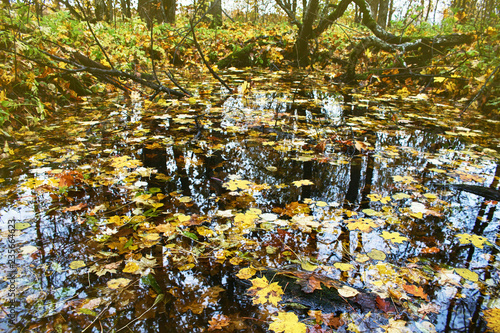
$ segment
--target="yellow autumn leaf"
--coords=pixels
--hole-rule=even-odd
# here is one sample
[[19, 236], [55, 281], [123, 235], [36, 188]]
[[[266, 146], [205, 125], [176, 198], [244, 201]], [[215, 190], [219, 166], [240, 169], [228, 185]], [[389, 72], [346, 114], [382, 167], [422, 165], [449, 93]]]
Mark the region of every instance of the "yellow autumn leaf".
[[375, 202], [379, 201], [384, 204], [390, 202], [391, 200], [392, 199], [388, 196], [383, 197], [379, 194], [370, 194], [366, 196], [372, 201]]
[[21, 255], [27, 254], [31, 254], [39, 250], [38, 249], [38, 248], [34, 246], [30, 245], [27, 245], [20, 248], [21, 251], [20, 252]]
[[479, 278], [478, 274], [468, 269], [462, 268], [456, 268], [454, 269], [457, 274], [466, 279], [473, 282], [477, 282]]
[[397, 201], [411, 198], [411, 196], [405, 193], [397, 193], [393, 195], [392, 194], [392, 198]]
[[171, 224], [160, 224], [162, 225], [157, 225], [155, 228], [158, 232], [163, 233], [164, 233], [164, 236], [170, 236], [174, 234], [176, 230], [176, 227]]
[[113, 279], [107, 282], [107, 286], [111, 289], [116, 289], [127, 286], [130, 282], [130, 280], [125, 278], [120, 278], [116, 279]]
[[197, 232], [200, 236], [209, 237], [214, 236], [215, 234], [215, 232], [209, 228], [202, 226], [196, 228]]
[[315, 184], [311, 181], [306, 179], [304, 180], [293, 181], [293, 184], [297, 187], [299, 187], [307, 185], [313, 185]]
[[351, 287], [347, 286], [344, 286], [338, 289], [338, 293], [343, 297], [350, 298], [348, 297], [353, 297], [360, 293], [359, 292], [359, 291]]
[[384, 260], [386, 259], [386, 255], [385, 253], [381, 251], [376, 249], [372, 249], [368, 254], [367, 252], [367, 256], [374, 260]]
[[270, 303], [276, 306], [278, 302], [282, 299], [281, 295], [285, 294], [284, 293], [280, 285], [276, 282], [270, 284], [265, 276], [261, 278], [257, 278], [250, 280], [253, 286], [248, 289], [248, 293], [252, 296], [254, 296], [253, 300], [253, 304], [261, 304]]
[[78, 260], [80, 261], [72, 261], [69, 266], [71, 270], [72, 269], [75, 270], [79, 268], [85, 267], [86, 265], [84, 261]]
[[109, 218], [109, 222], [119, 226], [123, 224], [123, 222], [119, 215], [115, 215]]
[[390, 318], [389, 321], [388, 325], [382, 325], [381, 328], [385, 329], [385, 332], [390, 333], [398, 333], [407, 332], [406, 323], [405, 321], [401, 320], [397, 320]]
[[335, 263], [334, 266], [335, 267], [340, 270], [343, 271], [348, 271], [353, 269], [355, 267], [351, 264], [345, 263]]
[[472, 243], [475, 246], [481, 249], [483, 249], [484, 244], [488, 245], [492, 245], [491, 244], [486, 237], [473, 234], [469, 234], [463, 233], [465, 234], [458, 234], [454, 237], [458, 237], [461, 244], [468, 244]]
[[31, 225], [29, 223], [23, 222], [18, 222], [16, 223], [15, 224], [15, 229], [18, 230], [23, 230], [29, 228]]
[[395, 182], [401, 182], [406, 184], [410, 184], [411, 182], [415, 182], [416, 180], [411, 176], [404, 176], [396, 175], [392, 177]]
[[368, 232], [377, 227], [373, 220], [366, 218], [360, 218], [358, 219], [350, 219], [346, 220], [348, 229], [353, 230], [357, 229], [363, 232]]
[[230, 191], [233, 191], [249, 189], [252, 184], [250, 181], [244, 180], [233, 179], [228, 182], [221, 185]]
[[484, 318], [486, 322], [488, 327], [492, 332], [496, 333], [500, 332], [500, 309], [497, 308], [494, 308], [483, 311]]
[[196, 265], [192, 263], [190, 263], [188, 264], [182, 265], [177, 267], [178, 270], [181, 271], [185, 271], [190, 269], [194, 267]]
[[145, 234], [141, 234], [140, 236], [143, 240], [148, 241], [156, 241], [160, 239], [160, 235], [157, 233], [147, 233]]
[[128, 262], [123, 270], [124, 273], [135, 273], [140, 268], [138, 264], [135, 262]]
[[243, 279], [248, 279], [254, 276], [257, 271], [254, 267], [250, 266], [251, 267], [244, 268], [239, 271], [236, 275], [238, 278]]
[[269, 326], [269, 330], [279, 333], [283, 332], [284, 333], [304, 333], [307, 331], [307, 327], [304, 323], [300, 323], [296, 314], [292, 312], [279, 312], [278, 315]]
[[381, 235], [381, 237], [394, 243], [404, 243], [402, 242], [408, 240], [408, 238], [400, 235], [399, 232], [393, 232], [383, 231]]
[[182, 196], [184, 197], [180, 197], [179, 200], [178, 198], [179, 202], [183, 203], [187, 203], [192, 201], [192, 198], [188, 196]]
[[416, 213], [411, 213], [409, 214], [410, 216], [418, 219], [422, 219], [423, 218], [423, 214], [422, 212], [418, 212]]
[[184, 223], [189, 221], [191, 218], [191, 216], [188, 216], [183, 214], [179, 214], [177, 217], [177, 219], [178, 219], [180, 223]]
[[309, 261], [302, 261], [301, 264], [302, 269], [306, 270], [307, 271], [314, 271], [318, 266], [308, 262]]

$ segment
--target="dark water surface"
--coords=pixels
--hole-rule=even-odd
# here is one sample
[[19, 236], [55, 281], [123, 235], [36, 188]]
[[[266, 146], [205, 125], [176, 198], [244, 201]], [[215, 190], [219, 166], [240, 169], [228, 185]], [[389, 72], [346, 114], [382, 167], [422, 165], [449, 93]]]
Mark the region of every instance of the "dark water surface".
[[[499, 179], [498, 151], [497, 123], [479, 117], [467, 127], [459, 117], [460, 109], [444, 102], [431, 101], [425, 96], [359, 92], [312, 78], [253, 74], [251, 90], [242, 95], [203, 94], [213, 83], [197, 88], [201, 95], [185, 101], [161, 100], [156, 103], [120, 97], [90, 100], [64, 109], [65, 118], [21, 131], [5, 150], [1, 162], [0, 200], [2, 264], [0, 290], [2, 331], [45, 332], [120, 332], [205, 332], [218, 319], [227, 332], [265, 332], [279, 311], [295, 312], [301, 321], [314, 327], [313, 310], [331, 313], [335, 319], [322, 325], [346, 333], [350, 323], [363, 332], [384, 331], [401, 323], [401, 332], [482, 332], [487, 328], [481, 311], [499, 306], [499, 267], [497, 239], [499, 218], [496, 202], [446, 185], [465, 184], [497, 187]], [[318, 280], [356, 288], [361, 293], [351, 300], [321, 302], [316, 293], [285, 291], [280, 305], [258, 304], [248, 292], [252, 280], [235, 276], [241, 269], [250, 267], [262, 269], [253, 277], [288, 272], [303, 286]], [[233, 85], [249, 80], [249, 74], [233, 73]], [[307, 306], [298, 310], [291, 302]]]

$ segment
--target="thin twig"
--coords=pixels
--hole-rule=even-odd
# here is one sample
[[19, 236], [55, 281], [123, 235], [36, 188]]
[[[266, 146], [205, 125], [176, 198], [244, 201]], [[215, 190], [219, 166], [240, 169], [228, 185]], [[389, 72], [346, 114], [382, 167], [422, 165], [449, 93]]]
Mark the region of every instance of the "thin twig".
[[459, 117], [462, 117], [463, 114], [471, 105], [484, 91], [486, 88], [490, 80], [496, 73], [500, 67], [500, 65], [498, 65], [488, 77], [485, 82], [481, 88], [476, 94], [470, 101], [464, 109], [463, 109], [459, 115]]
[[80, 0], [76, 0], [76, 2], [80, 8], [84, 17], [88, 27], [94, 38], [94, 39], [106, 58], [108, 62], [112, 69], [115, 69], [106, 51], [95, 34], [92, 28], [89, 20], [85, 12], [85, 11], [79, 1]]
[[202, 50], [196, 38], [196, 35], [194, 29], [193, 23], [192, 21], [190, 22], [191, 26], [191, 32], [193, 36], [193, 41], [198, 52], [199, 53], [202, 60], [205, 65], [214, 78], [215, 78], [231, 93], [233, 93], [233, 90], [227, 85], [225, 81], [220, 78], [217, 73], [213, 70], [206, 60]]

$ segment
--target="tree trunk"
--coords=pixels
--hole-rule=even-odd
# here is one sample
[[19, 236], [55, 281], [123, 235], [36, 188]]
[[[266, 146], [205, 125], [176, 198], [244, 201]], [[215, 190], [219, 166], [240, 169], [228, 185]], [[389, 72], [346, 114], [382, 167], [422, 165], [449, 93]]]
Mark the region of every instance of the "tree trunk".
[[298, 67], [306, 66], [309, 62], [309, 53], [308, 42], [312, 35], [313, 29], [313, 24], [316, 17], [317, 17], [319, 5], [319, 0], [311, 0], [308, 4], [305, 13], [302, 28], [300, 29], [298, 38], [294, 47]]
[[388, 20], [389, 0], [380, 0], [379, 3], [378, 13], [377, 20], [378, 24], [384, 29], [386, 29], [388, 21]]
[[101, 21], [104, 19], [106, 10], [106, 5], [105, 0], [96, 0], [95, 3], [95, 17], [96, 21]]
[[131, 18], [131, 9], [130, 0], [121, 0], [121, 6], [122, 16], [124, 17]]
[[212, 15], [212, 21], [210, 25], [211, 28], [220, 27], [222, 24], [222, 5], [221, 0], [216, 0], [212, 2], [208, 11], [208, 14]]
[[377, 20], [378, 15], [379, 1], [380, 0], [369, 0], [370, 10], [371, 8], [371, 13], [374, 19]]
[[161, 0], [138, 0], [138, 11], [140, 16], [147, 24], [149, 29], [155, 21], [159, 23], [164, 22], [163, 5]]
[[163, 3], [165, 15], [165, 22], [172, 24], [174, 24], [176, 20], [176, 0], [163, 0]]

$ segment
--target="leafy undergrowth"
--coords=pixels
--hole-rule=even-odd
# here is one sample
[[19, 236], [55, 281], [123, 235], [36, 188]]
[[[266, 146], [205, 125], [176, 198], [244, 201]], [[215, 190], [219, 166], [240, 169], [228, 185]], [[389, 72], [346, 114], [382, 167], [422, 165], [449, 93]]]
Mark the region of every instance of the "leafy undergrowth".
[[[172, 332], [262, 332], [413, 332], [498, 330], [498, 221], [497, 202], [453, 189], [449, 184], [498, 184], [498, 139], [497, 122], [480, 118], [466, 128], [459, 116], [461, 109], [436, 96], [419, 94], [420, 87], [400, 87], [392, 91], [338, 86], [304, 73], [247, 73], [228, 70], [223, 77], [241, 88], [239, 94], [148, 102], [136, 95], [86, 101], [66, 110], [68, 117], [31, 131], [26, 129], [13, 134], [16, 140], [4, 149], [2, 164], [1, 203], [2, 222], [10, 227], [2, 232], [3, 268], [2, 305], [6, 310], [2, 328], [29, 331], [131, 331], [160, 332], [165, 326]], [[217, 85], [204, 76], [198, 89], [218, 91]], [[14, 259], [7, 256], [10, 248], [18, 251]]]
[[[153, 61], [159, 81], [169, 88], [177, 89], [165, 73], [175, 74], [177, 80], [197, 81], [206, 69], [189, 36], [190, 27], [187, 15], [180, 15], [176, 26], [158, 25], [153, 28], [153, 40], [144, 22], [135, 18], [110, 24], [103, 22], [93, 23], [91, 32], [86, 23], [75, 20], [65, 11], [52, 12], [36, 19], [25, 4], [13, 4], [12, 11], [3, 8], [0, 14], [3, 29], [0, 35], [0, 103], [3, 108], [0, 112], [1, 134], [6, 136], [23, 125], [33, 125], [47, 117], [58, 116], [65, 112], [63, 106], [81, 102], [85, 96], [104, 94], [118, 89], [101, 78], [97, 78], [67, 62], [75, 60], [75, 52], [109, 67], [148, 78], [153, 74]], [[500, 30], [498, 26], [478, 27], [473, 21], [449, 12], [440, 30], [427, 24], [401, 27], [395, 22], [392, 33], [425, 37], [453, 32], [474, 34], [474, 42], [437, 55], [428, 63], [419, 63], [422, 56], [418, 51], [397, 55], [368, 49], [358, 61], [357, 73], [361, 73], [367, 84], [378, 83], [392, 89], [393, 83], [402, 82], [409, 77], [419, 78], [419, 84], [447, 97], [473, 102], [471, 110], [479, 109], [488, 111], [491, 118], [498, 118], [498, 75], [495, 71], [500, 64], [498, 58]], [[298, 33], [284, 21], [278, 24], [257, 24], [227, 21], [222, 28], [209, 29], [204, 22], [197, 26], [196, 33], [206, 57], [217, 72], [217, 63], [251, 44], [252, 48], [243, 60], [227, 62], [227, 66], [248, 66], [268, 68], [274, 71], [287, 70], [294, 57], [292, 49]], [[312, 56], [317, 71], [320, 67], [328, 78], [338, 78], [343, 72], [342, 66], [337, 64], [348, 61], [350, 51], [359, 38], [367, 35], [366, 29], [352, 24], [350, 17], [346, 17], [319, 38]], [[145, 97], [153, 93], [138, 89], [122, 77], [118, 82], [129, 92], [140, 92]], [[351, 26], [349, 32], [343, 27], [345, 23]], [[414, 84], [411, 78], [406, 85]], [[59, 58], [52, 58], [46, 55], [51, 54]], [[406, 67], [401, 67], [402, 60]]]

